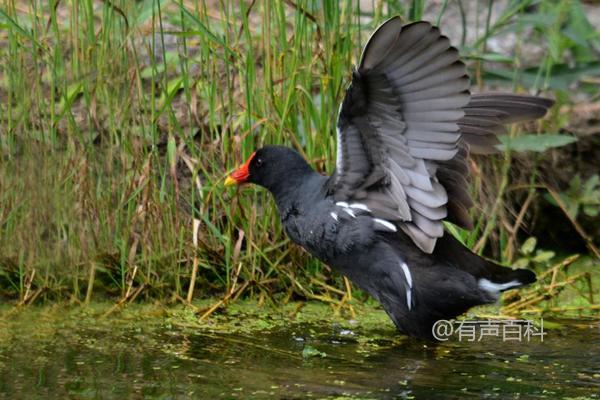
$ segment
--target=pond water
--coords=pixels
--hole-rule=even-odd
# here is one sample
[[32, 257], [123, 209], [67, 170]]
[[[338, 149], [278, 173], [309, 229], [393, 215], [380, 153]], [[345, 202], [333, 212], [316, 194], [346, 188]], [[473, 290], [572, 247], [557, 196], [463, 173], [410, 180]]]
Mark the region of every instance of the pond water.
[[600, 328], [588, 322], [566, 324], [563, 329], [548, 331], [543, 341], [504, 342], [499, 338], [485, 338], [480, 343], [460, 342], [456, 339], [438, 344], [403, 338], [387, 325], [366, 330], [358, 326], [354, 329], [326, 321], [283, 324], [265, 331], [226, 331], [165, 323], [148, 326], [143, 320], [130, 319], [125, 323], [105, 318], [99, 324], [88, 318], [69, 318], [67, 322], [60, 319], [49, 321], [33, 313], [31, 324], [0, 323], [0, 397], [9, 399], [52, 398], [147, 398], [151, 399], [216, 398], [298, 399], [307, 398], [355, 399], [440, 398], [600, 398]]

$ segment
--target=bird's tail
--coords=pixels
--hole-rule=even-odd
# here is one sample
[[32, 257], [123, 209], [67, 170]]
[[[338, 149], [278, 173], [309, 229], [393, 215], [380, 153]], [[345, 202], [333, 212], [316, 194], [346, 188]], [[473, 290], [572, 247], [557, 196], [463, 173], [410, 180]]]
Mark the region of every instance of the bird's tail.
[[504, 267], [487, 260], [483, 260], [487, 264], [485, 269], [477, 276], [479, 288], [490, 294], [493, 298], [497, 298], [500, 292], [510, 289], [518, 288], [532, 283], [536, 281], [536, 274], [530, 270], [524, 269], [513, 269]]
[[526, 269], [514, 269], [502, 266], [481, 257], [469, 250], [450, 234], [446, 233], [435, 249], [448, 261], [459, 268], [469, 273], [477, 279], [478, 287], [485, 292], [486, 292], [494, 299], [498, 297], [500, 292], [528, 285], [536, 281], [536, 276], [533, 271]]

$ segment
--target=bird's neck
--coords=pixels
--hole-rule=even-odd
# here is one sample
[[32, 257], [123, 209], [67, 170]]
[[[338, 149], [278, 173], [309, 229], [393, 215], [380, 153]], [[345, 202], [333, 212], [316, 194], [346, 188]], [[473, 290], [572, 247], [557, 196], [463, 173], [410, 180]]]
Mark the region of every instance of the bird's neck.
[[314, 171], [308, 164], [306, 168], [291, 171], [285, 178], [279, 180], [274, 184], [268, 188], [272, 194], [280, 211], [288, 209], [299, 203], [301, 199], [309, 200], [314, 196], [318, 196], [323, 190], [323, 185], [327, 178]]

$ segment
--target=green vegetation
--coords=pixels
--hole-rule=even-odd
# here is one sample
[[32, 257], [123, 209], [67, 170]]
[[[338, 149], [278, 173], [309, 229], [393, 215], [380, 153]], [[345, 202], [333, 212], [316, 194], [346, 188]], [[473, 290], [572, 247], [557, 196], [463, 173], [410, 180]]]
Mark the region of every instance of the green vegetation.
[[[320, 171], [331, 173], [335, 156], [335, 115], [351, 70], [369, 33], [388, 16], [399, 14], [409, 20], [423, 17], [443, 22], [459, 10], [453, 24], [460, 27], [460, 49], [470, 67], [475, 88], [484, 89], [483, 82], [518, 92], [535, 90], [558, 100], [549, 118], [526, 127], [512, 128], [504, 140], [505, 154], [473, 161], [473, 182], [475, 231], [465, 232], [448, 224], [448, 229], [476, 251], [510, 264], [518, 262], [536, 270], [542, 282], [521, 294], [506, 294], [504, 313], [524, 312], [588, 315], [598, 311], [598, 220], [598, 177], [593, 170], [594, 134], [579, 139], [573, 120], [582, 97], [591, 108], [598, 99], [600, 37], [578, 0], [509, 1], [495, 12], [486, 3], [476, 4], [483, 21], [473, 27], [460, 3], [444, 1], [432, 16], [427, 1], [375, 3], [368, 9], [360, 9], [357, 2], [332, 3], [313, 0], [240, 2], [227, 0], [220, 2], [178, 0], [110, 1], [7, 1], [0, 8], [0, 297], [18, 306], [59, 301], [82, 303], [109, 298], [119, 305], [142, 300], [180, 301], [205, 318], [223, 305], [241, 297], [278, 305], [309, 299], [327, 302], [338, 312], [353, 313], [365, 296], [286, 239], [267, 192], [247, 187], [240, 194], [222, 187], [223, 176], [263, 143], [282, 143], [295, 147]], [[493, 49], [489, 42], [505, 40], [508, 34], [515, 42], [509, 56]], [[577, 153], [585, 140], [593, 159], [565, 159], [566, 155]], [[192, 301], [217, 296], [220, 300], [192, 305]], [[533, 60], [529, 52], [532, 44], [540, 53]]]
[[161, 307], [147, 302], [132, 305], [107, 317], [114, 305], [109, 302], [92, 302], [86, 307], [59, 304], [31, 305], [25, 309], [0, 304], [0, 333], [0, 396], [8, 398], [77, 398], [135, 398], [154, 399], [177, 398], [275, 399], [282, 398], [349, 399], [429, 398], [498, 397], [508, 393], [525, 398], [534, 397], [593, 399], [599, 375], [596, 370], [599, 338], [597, 327], [585, 322], [551, 330], [549, 322], [544, 319], [544, 343], [537, 337], [520, 341], [503, 341], [501, 337], [486, 336], [480, 341], [450, 341], [434, 345], [397, 334], [393, 325], [384, 312], [364, 303], [357, 304], [358, 321], [332, 316], [328, 306], [321, 302], [290, 302], [283, 306], [259, 307], [252, 300], [238, 300], [209, 320], [202, 321], [185, 305]]

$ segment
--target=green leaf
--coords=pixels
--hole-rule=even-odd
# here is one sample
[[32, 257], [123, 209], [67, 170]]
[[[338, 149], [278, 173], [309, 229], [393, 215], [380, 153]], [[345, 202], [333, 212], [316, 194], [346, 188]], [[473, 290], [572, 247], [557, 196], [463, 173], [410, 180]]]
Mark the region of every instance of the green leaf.
[[[579, 82], [584, 76], [596, 76], [600, 75], [600, 61], [585, 63], [580, 63], [573, 67], [566, 64], [556, 64], [553, 66], [547, 82], [550, 89], [558, 89], [568, 91], [571, 84]], [[484, 80], [501, 80], [508, 81], [514, 84], [522, 85], [529, 88], [533, 87], [539, 83], [539, 67], [532, 67], [521, 71], [515, 76], [514, 70], [510, 69], [489, 69], [484, 72]]]
[[[552, 14], [546, 13], [537, 13], [533, 14], [527, 13], [519, 16], [518, 21], [520, 25], [521, 29], [530, 25], [532, 25], [543, 31], [548, 30], [556, 23], [557, 16]], [[508, 30], [516, 30], [514, 28]]]
[[535, 257], [533, 257], [532, 261], [536, 263], [544, 263], [549, 261], [553, 258], [554, 258], [555, 254], [553, 251], [549, 251], [539, 250], [538, 252], [537, 250]]
[[224, 40], [216, 35], [204, 25], [204, 23], [186, 8], [181, 5], [181, 10], [186, 18], [196, 25], [199, 29], [198, 33], [205, 36], [215, 43], [221, 47], [231, 56], [236, 56], [236, 53], [226, 44]]
[[498, 136], [502, 144], [497, 147], [503, 151], [508, 150], [521, 152], [526, 151], [543, 152], [551, 148], [560, 147], [578, 141], [575, 137], [567, 135], [553, 134], [522, 134], [513, 138], [507, 135]]
[[[570, 199], [568, 201], [562, 200], [566, 203], [567, 211], [568, 215], [573, 219], [576, 219], [578, 214], [579, 208], [579, 204], [576, 200]], [[563, 197], [562, 195], [561, 198]]]
[[75, 83], [68, 86], [57, 107], [59, 115], [62, 118], [65, 112], [67, 111], [78, 96], [83, 93], [84, 89], [83, 80]]
[[583, 192], [591, 197], [597, 199], [600, 194], [600, 190], [597, 188], [600, 183], [600, 176], [596, 174], [589, 178], [585, 183], [583, 187]]
[[570, 182], [570, 185], [569, 185], [571, 192], [575, 194], [578, 193], [581, 186], [581, 178], [579, 174], [578, 174], [574, 176]]
[[521, 247], [521, 252], [524, 254], [531, 254], [534, 250], [537, 244], [537, 239], [534, 237], [529, 237], [523, 244]]
[[463, 234], [461, 234], [461, 228], [449, 222], [445, 221], [443, 221], [444, 226], [447, 231], [462, 244], [466, 246], [465, 240]]
[[530, 260], [527, 258], [520, 258], [514, 262], [514, 267], [521, 268], [525, 268], [529, 266]]
[[314, 357], [326, 357], [326, 353], [320, 351], [313, 347], [309, 345], [306, 345], [303, 350], [302, 352], [302, 356], [304, 359], [308, 359]]
[[516, 58], [498, 53], [484, 53], [482, 54], [472, 54], [467, 56], [467, 58], [478, 60], [482, 60], [487, 61], [505, 63], [514, 63]]
[[562, 32], [577, 45], [572, 50], [577, 61], [589, 61], [598, 59], [591, 47], [595, 47], [597, 51], [600, 47], [600, 36], [594, 26], [588, 20], [585, 10], [579, 1], [571, 2], [569, 10], [569, 21], [567, 26]]
[[43, 46], [36, 40], [32, 34], [23, 28], [12, 18], [7, 14], [0, 7], [0, 17], [6, 21], [8, 26], [12, 27], [16, 32], [26, 38], [34, 44], [37, 48], [41, 50], [45, 50]]
[[165, 52], [164, 62], [162, 62], [147, 66], [142, 70], [140, 75], [142, 79], [147, 79], [151, 78], [154, 74], [158, 75], [164, 72], [166, 67], [176, 64], [179, 60], [177, 52]]
[[550, 31], [547, 35], [548, 53], [549, 51], [550, 56], [554, 63], [559, 62], [562, 58], [562, 53], [566, 50], [567, 46], [565, 38], [560, 32], [554, 31]]
[[171, 135], [169, 135], [168, 140], [167, 147], [167, 151], [169, 166], [172, 168], [174, 168], [176, 164], [176, 145], [175, 138]]

